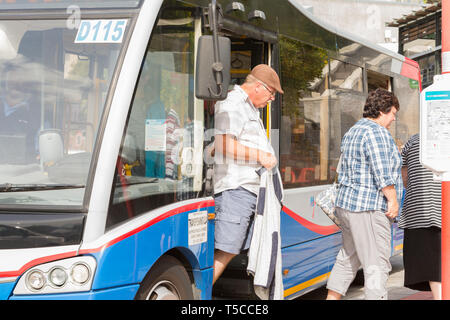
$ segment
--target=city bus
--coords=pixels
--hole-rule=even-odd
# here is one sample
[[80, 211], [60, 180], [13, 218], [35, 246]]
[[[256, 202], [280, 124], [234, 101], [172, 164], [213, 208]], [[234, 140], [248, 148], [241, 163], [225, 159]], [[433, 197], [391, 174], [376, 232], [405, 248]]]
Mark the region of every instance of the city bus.
[[[391, 132], [400, 148], [418, 129], [420, 73], [416, 62], [339, 30], [317, 19], [295, 1], [249, 0], [245, 1], [169, 0], [12, 0], [0, 2], [0, 95], [2, 104], [0, 122], [0, 300], [75, 299], [134, 299], [151, 300], [174, 299], [211, 299], [215, 296], [252, 297], [251, 280], [246, 274], [246, 254], [237, 256], [213, 289], [214, 221], [213, 163], [207, 158], [205, 148], [214, 140], [214, 102], [226, 98], [227, 90], [242, 83], [252, 67], [263, 62], [271, 65], [280, 75], [284, 95], [278, 95], [260, 114], [277, 156], [284, 190], [281, 226], [284, 297], [291, 300], [325, 284], [341, 244], [340, 231], [315, 203], [315, 195], [331, 184], [335, 176], [342, 135], [362, 116], [362, 107], [369, 90], [380, 87], [393, 91], [399, 99], [401, 108]], [[402, 231], [392, 224], [392, 255], [402, 251]]]

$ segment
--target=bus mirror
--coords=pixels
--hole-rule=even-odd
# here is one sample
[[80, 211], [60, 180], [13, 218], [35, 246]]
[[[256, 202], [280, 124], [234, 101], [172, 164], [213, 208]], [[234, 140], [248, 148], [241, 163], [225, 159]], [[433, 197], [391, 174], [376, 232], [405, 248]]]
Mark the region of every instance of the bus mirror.
[[226, 37], [218, 37], [218, 50], [220, 61], [216, 63], [214, 51], [213, 38], [214, 37], [207, 35], [199, 37], [196, 66], [195, 94], [198, 99], [211, 100], [222, 100], [227, 97], [228, 89], [230, 83], [231, 47], [230, 39]]

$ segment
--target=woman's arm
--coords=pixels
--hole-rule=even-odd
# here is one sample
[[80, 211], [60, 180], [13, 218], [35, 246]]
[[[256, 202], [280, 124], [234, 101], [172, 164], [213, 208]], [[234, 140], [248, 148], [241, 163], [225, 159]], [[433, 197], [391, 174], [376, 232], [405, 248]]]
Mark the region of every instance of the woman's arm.
[[381, 190], [387, 199], [387, 203], [388, 207], [387, 212], [385, 213], [387, 217], [393, 219], [398, 216], [399, 209], [399, 205], [397, 199], [396, 190], [394, 186], [395, 185], [390, 185], [381, 189]]

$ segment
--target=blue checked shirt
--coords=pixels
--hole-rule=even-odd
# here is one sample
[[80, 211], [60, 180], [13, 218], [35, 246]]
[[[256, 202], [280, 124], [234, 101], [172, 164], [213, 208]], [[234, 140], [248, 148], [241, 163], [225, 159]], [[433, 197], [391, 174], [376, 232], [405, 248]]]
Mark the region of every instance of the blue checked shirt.
[[351, 211], [355, 212], [375, 210], [387, 211], [387, 200], [381, 189], [390, 185], [395, 185], [399, 204], [402, 196], [403, 188], [401, 173], [402, 162], [400, 153], [389, 131], [384, 127], [367, 118], [363, 118], [356, 123], [343, 137], [341, 145], [342, 159], [341, 168], [339, 174], [339, 189], [336, 200], [336, 206]]

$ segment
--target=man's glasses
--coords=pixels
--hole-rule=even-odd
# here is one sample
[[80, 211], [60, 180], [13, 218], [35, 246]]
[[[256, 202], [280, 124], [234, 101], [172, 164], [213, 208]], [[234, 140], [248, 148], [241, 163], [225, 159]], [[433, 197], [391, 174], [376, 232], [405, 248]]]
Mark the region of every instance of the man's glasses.
[[260, 80], [257, 81], [270, 93], [270, 94], [272, 98], [275, 98], [276, 91], [272, 92], [265, 83]]

